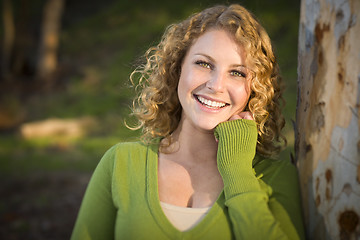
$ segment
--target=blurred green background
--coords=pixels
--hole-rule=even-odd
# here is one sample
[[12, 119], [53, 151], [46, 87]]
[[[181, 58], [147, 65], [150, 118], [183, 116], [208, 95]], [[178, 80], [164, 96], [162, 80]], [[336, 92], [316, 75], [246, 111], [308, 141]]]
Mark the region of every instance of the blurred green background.
[[[66, 0], [61, 17], [61, 26], [57, 53], [58, 61], [56, 71], [48, 80], [39, 80], [34, 73], [37, 44], [41, 30], [42, 18], [46, 0], [20, 1], [11, 1], [16, 30], [24, 31], [31, 37], [26, 38], [24, 54], [27, 64], [8, 78], [0, 80], [0, 239], [68, 239], [72, 229], [84, 190], [94, 168], [105, 151], [116, 142], [138, 139], [139, 131], [130, 131], [124, 125], [124, 119], [128, 119], [129, 109], [134, 92], [128, 79], [138, 60], [149, 47], [157, 44], [165, 28], [170, 24], [181, 20], [193, 13], [215, 4], [227, 4], [236, 2], [185, 0], [181, 1], [119, 0], [86, 1]], [[286, 104], [284, 111], [287, 123], [284, 133], [288, 140], [288, 147], [280, 157], [288, 159], [293, 146], [294, 139], [291, 120], [295, 119], [296, 97], [297, 42], [300, 0], [245, 0], [239, 2], [255, 14], [268, 32], [273, 42], [286, 86], [285, 96]], [[79, 127], [82, 133], [74, 134], [63, 129], [56, 132], [41, 135], [39, 129], [47, 124]], [[26, 134], [26, 129], [34, 127], [35, 134]], [[4, 35], [3, 23], [0, 36]], [[24, 7], [27, 15], [24, 21]]]

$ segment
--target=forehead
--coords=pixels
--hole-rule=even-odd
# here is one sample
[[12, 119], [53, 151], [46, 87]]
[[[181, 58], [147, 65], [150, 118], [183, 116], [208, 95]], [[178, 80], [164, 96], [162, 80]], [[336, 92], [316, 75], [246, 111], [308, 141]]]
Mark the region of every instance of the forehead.
[[240, 43], [236, 41], [234, 36], [224, 30], [218, 29], [212, 29], [207, 31], [194, 40], [188, 51], [187, 55], [198, 54], [198, 53], [216, 57], [222, 59], [227, 60], [227, 59], [235, 61], [240, 61], [243, 65], [246, 58], [246, 54], [245, 49]]
[[239, 51], [242, 51], [242, 45], [238, 43], [235, 41], [235, 37], [226, 31], [221, 29], [210, 29], [205, 32], [198, 37], [198, 38], [194, 40], [191, 46], [192, 47], [194, 46], [206, 48], [206, 45], [212, 44], [216, 44], [219, 47], [226, 45], [230, 45], [234, 47]]

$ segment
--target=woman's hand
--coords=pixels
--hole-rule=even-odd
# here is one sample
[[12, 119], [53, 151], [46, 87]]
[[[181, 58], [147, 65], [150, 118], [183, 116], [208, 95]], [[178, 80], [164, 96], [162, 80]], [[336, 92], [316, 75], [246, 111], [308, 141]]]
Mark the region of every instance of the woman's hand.
[[238, 113], [240, 114], [236, 114], [231, 117], [230, 117], [229, 121], [240, 119], [254, 120], [253, 115], [250, 111], [245, 111], [243, 112]]
[[[230, 117], [228, 121], [236, 120], [241, 119], [254, 120], [253, 115], [250, 111], [243, 111], [245, 112], [241, 112], [238, 114], [234, 114], [234, 115]], [[218, 140], [215, 136], [215, 141], [218, 142]]]

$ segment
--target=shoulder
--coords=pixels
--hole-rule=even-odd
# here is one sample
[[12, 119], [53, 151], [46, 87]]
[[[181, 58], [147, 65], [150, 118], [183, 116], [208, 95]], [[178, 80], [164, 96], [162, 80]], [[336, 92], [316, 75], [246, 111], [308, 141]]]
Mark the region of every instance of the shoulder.
[[111, 147], [105, 152], [104, 156], [113, 156], [118, 154], [125, 153], [140, 151], [146, 151], [147, 147], [148, 146], [141, 142], [119, 142]]
[[137, 157], [143, 156], [147, 151], [148, 147], [149, 146], [141, 142], [120, 142], [113, 146], [105, 153], [103, 158], [109, 158], [116, 162], [117, 160], [124, 159], [133, 159]]
[[145, 155], [147, 151], [148, 146], [141, 142], [121, 142], [114, 145], [106, 151], [98, 165], [106, 165], [111, 168], [113, 168], [117, 163], [126, 161], [128, 159], [136, 159], [142, 155]]
[[145, 144], [141, 142], [121, 142], [119, 143], [118, 143], [111, 148], [110, 149], [110, 150], [114, 149], [112, 150], [116, 152], [116, 153], [127, 152], [133, 152], [142, 151], [146, 151], [148, 145]]
[[[155, 157], [157, 153], [158, 145], [157, 143], [153, 144], [146, 144], [142, 142], [122, 142], [117, 144], [108, 150], [114, 169], [131, 170], [138, 169], [142, 169], [145, 167], [147, 159], [151, 157], [151, 159]], [[107, 155], [108, 153], [104, 154]]]

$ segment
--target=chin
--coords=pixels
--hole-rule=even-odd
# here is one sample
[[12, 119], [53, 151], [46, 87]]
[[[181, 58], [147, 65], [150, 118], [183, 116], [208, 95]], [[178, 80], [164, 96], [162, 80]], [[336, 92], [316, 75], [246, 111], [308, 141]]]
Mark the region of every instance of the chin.
[[199, 128], [205, 131], [213, 131], [220, 122], [221, 121], [207, 121], [203, 120], [205, 121], [200, 122], [198, 125]]
[[190, 114], [188, 115], [184, 114], [183, 116], [182, 114], [183, 120], [183, 124], [184, 122], [187, 126], [188, 124], [193, 127], [191, 128], [197, 129], [201, 131], [213, 131], [219, 123], [226, 121], [229, 118], [225, 118], [228, 116], [205, 116], [198, 114]]

